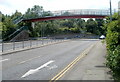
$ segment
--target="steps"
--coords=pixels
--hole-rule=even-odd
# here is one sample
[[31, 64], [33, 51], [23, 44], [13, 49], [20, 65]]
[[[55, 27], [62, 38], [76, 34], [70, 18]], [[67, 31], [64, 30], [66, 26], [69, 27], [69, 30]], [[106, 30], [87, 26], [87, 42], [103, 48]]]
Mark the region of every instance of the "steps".
[[23, 16], [22, 16], [18, 18], [12, 21], [14, 22], [12, 23], [16, 24], [20, 23], [23, 19]]
[[23, 26], [21, 27], [15, 31], [15, 32], [8, 36], [5, 40], [14, 41], [19, 40], [21, 39], [19, 38], [19, 39], [16, 37], [20, 36], [24, 38], [21, 38], [22, 39], [24, 39], [28, 38], [28, 34], [29, 35], [27, 31], [28, 29], [28, 27], [27, 26]]
[[[28, 31], [28, 27], [27, 26], [23, 26], [21, 27], [14, 32], [4, 39], [4, 41], [17, 41], [25, 39], [28, 39], [29, 36]], [[16, 18], [13, 20], [14, 25], [15, 24], [19, 24], [18, 23], [22, 22], [23, 18], [23, 16], [21, 16]]]

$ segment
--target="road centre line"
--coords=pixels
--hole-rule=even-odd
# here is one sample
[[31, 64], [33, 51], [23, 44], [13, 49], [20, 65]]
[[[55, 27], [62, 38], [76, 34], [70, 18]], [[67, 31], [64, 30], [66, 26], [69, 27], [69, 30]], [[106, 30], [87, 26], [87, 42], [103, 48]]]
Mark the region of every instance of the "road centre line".
[[5, 60], [0, 60], [0, 62], [7, 61], [10, 59], [3, 59]]
[[83, 53], [82, 53], [74, 60], [69, 64], [68, 65], [67, 67], [66, 67], [54, 77], [48, 82], [56, 82], [56, 80], [59, 80], [64, 74], [65, 76], [65, 73], [71, 69], [80, 59], [86, 56], [89, 51], [93, 46], [92, 44], [90, 47], [83, 51]]

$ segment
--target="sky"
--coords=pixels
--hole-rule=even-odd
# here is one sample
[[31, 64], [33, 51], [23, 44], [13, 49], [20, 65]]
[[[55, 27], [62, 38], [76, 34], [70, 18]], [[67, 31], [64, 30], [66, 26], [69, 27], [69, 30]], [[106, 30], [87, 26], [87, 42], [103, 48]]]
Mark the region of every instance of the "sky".
[[[52, 11], [61, 10], [65, 10], [80, 9], [109, 9], [109, 4], [110, 0], [0, 0], [0, 11], [4, 14], [12, 15], [16, 10], [17, 10], [23, 14], [27, 11], [28, 8], [32, 8], [35, 5], [39, 5], [44, 7], [42, 8], [46, 11]], [[111, 0], [112, 4], [112, 9], [118, 9], [118, 3], [120, 0]]]

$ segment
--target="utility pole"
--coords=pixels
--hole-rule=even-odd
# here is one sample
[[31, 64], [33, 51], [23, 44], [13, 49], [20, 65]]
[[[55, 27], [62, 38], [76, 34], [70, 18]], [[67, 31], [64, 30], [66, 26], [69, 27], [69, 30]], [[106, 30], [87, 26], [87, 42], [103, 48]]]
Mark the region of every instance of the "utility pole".
[[120, 0], [118, 3], [118, 24], [120, 27]]
[[112, 21], [112, 9], [111, 0], [110, 1], [110, 21]]

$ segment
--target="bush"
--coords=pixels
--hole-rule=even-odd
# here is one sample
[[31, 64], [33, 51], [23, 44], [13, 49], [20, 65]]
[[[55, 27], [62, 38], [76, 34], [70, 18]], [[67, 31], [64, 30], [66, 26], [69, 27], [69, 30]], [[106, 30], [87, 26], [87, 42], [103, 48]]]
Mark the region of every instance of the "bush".
[[70, 28], [70, 31], [73, 33], [80, 33], [80, 29], [76, 27], [74, 28]]
[[114, 51], [108, 50], [107, 62], [107, 66], [112, 70], [112, 73], [115, 80], [120, 80], [120, 45], [116, 47]]
[[119, 21], [117, 20], [118, 16], [116, 14], [112, 16], [115, 18], [113, 18], [114, 20], [106, 25], [107, 27], [107, 35], [106, 39], [107, 47], [107, 51], [108, 53], [106, 59], [107, 57], [107, 61], [106, 65], [111, 69], [113, 76], [115, 80], [120, 80], [120, 26], [118, 24]]

